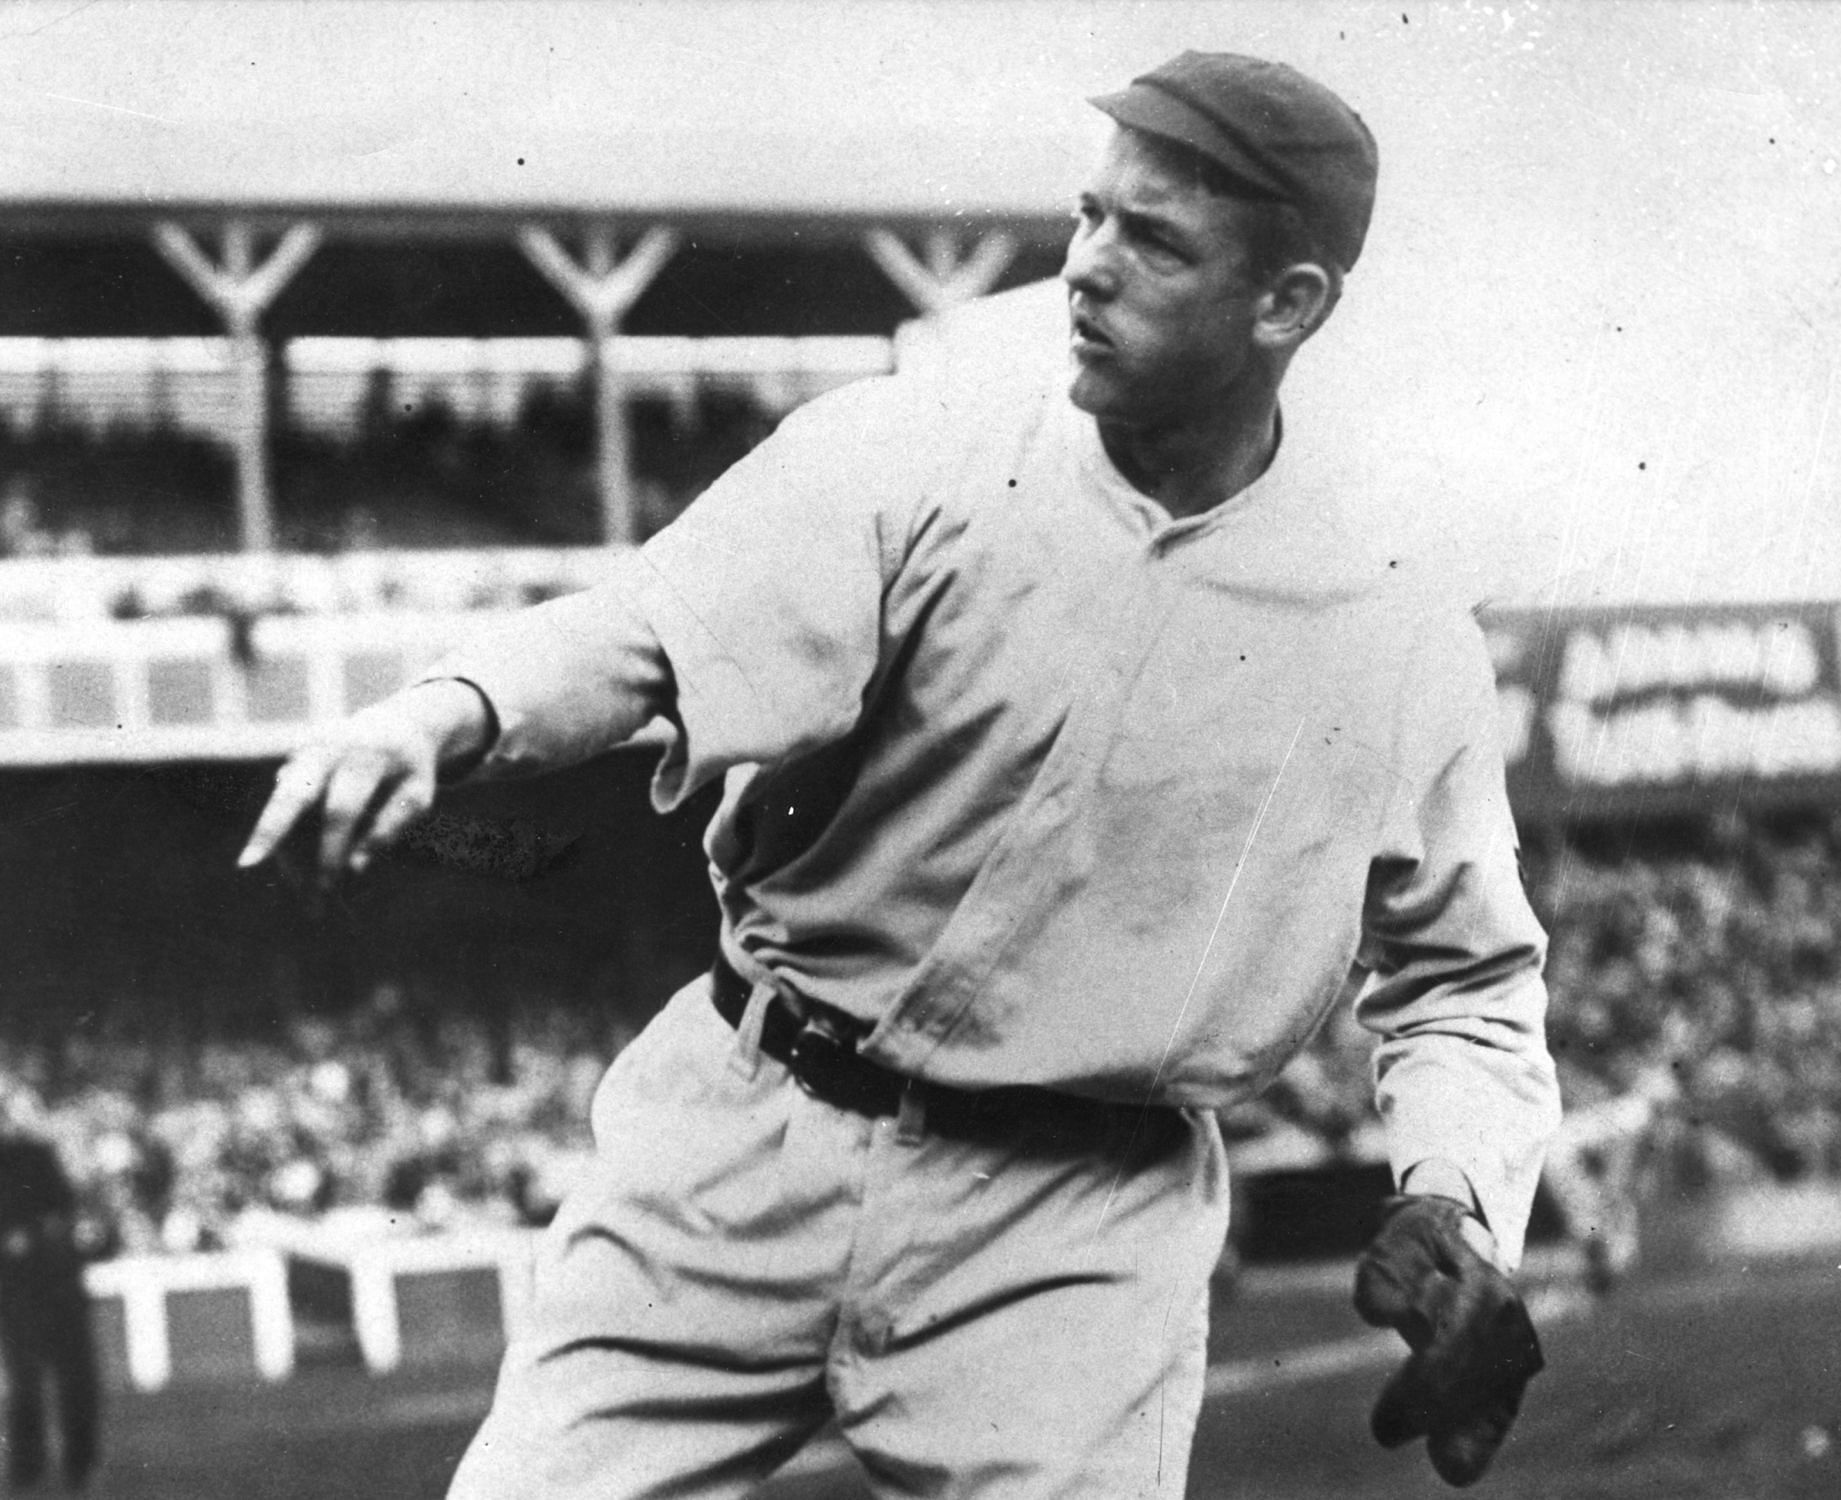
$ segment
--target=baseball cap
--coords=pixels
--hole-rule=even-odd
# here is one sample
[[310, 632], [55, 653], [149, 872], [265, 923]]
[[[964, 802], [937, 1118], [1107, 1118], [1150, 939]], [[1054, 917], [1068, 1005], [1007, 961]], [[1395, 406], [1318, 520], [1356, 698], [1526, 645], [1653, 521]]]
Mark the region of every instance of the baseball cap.
[[1208, 158], [1254, 193], [1292, 203], [1304, 214], [1343, 269], [1352, 268], [1359, 255], [1372, 213], [1378, 165], [1376, 142], [1359, 115], [1332, 91], [1285, 64], [1232, 54], [1188, 51], [1136, 79], [1122, 92], [1095, 97], [1090, 102], [1121, 125], [1178, 142]]

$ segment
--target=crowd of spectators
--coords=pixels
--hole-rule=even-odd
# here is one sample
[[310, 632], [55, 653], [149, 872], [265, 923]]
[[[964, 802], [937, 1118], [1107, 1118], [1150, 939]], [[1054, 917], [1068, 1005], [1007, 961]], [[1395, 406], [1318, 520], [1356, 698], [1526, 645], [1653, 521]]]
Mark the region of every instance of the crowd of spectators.
[[1553, 935], [1548, 972], [1553, 1001], [1549, 1032], [1564, 1077], [1578, 1102], [1639, 1092], [1671, 1098], [1670, 1120], [1690, 1160], [1708, 1174], [1752, 1169], [1784, 1180], [1841, 1174], [1841, 839], [1841, 817], [1799, 816], [1760, 823], [1729, 815], [1696, 829], [1671, 850], [1629, 853], [1621, 839], [1596, 850], [1565, 846], [1537, 864], [1533, 890]]
[[80, 1231], [95, 1256], [218, 1249], [257, 1234], [272, 1215], [357, 1217], [373, 1233], [447, 1227], [467, 1219], [533, 1225], [546, 1221], [588, 1147], [588, 1100], [621, 1036], [606, 1023], [562, 1006], [521, 1012], [507, 1041], [473, 1017], [410, 1015], [387, 984], [364, 1007], [337, 1019], [303, 1015], [270, 1040], [220, 1038], [171, 1047], [69, 1038], [57, 1047], [10, 1045], [0, 1054], [0, 1085], [59, 1151], [83, 1204]]
[[[317, 431], [291, 422], [284, 401], [275, 413], [270, 462], [278, 543], [285, 551], [332, 555], [379, 549], [595, 545], [602, 539], [592, 389], [586, 381], [531, 380], [513, 420], [500, 422], [467, 415], [437, 394], [406, 401], [380, 371], [351, 432]], [[204, 555], [237, 551], [236, 474], [229, 444], [167, 424], [117, 420], [101, 425], [77, 411], [54, 410], [31, 423], [16, 423], [0, 412], [0, 485], [10, 503], [0, 515], [0, 557]], [[691, 385], [682, 400], [640, 395], [627, 402], [628, 450], [642, 528], [648, 534], [670, 521], [722, 471], [773, 430], [779, 412], [745, 390]]]
[[[443, 1227], [468, 1218], [541, 1224], [588, 1150], [588, 1104], [597, 1079], [626, 1036], [590, 1006], [523, 1009], [495, 1038], [476, 1016], [412, 1014], [388, 985], [366, 1004], [338, 1017], [303, 1015], [263, 1040], [196, 1040], [176, 1048], [68, 1037], [58, 1044], [0, 1044], [0, 1083], [29, 1102], [81, 1188], [97, 1253], [198, 1250], [234, 1243], [265, 1215], [367, 1215], [379, 1231]], [[1728, 822], [1662, 837], [1627, 831], [1534, 845], [1527, 862], [1531, 894], [1552, 932], [1550, 1036], [1570, 1102], [1580, 1106], [1637, 1093], [1670, 1101], [1663, 1115], [1682, 1181], [1841, 1174], [1841, 820], [1804, 817], [1773, 823]], [[1316, 1158], [1359, 1158], [1375, 1149], [1364, 1036], [1343, 1016], [1263, 1100], [1227, 1121], [1235, 1148], [1253, 1158], [1282, 1140]]]
[[[1841, 817], [1804, 813], [1774, 818], [1727, 816], [1688, 824], [1612, 827], [1530, 842], [1524, 865], [1531, 898], [1551, 933], [1549, 1034], [1569, 1110], [1582, 1111], [1622, 1099], [1644, 1100], [1673, 1181], [1682, 1187], [1746, 1176], [1791, 1180], [1841, 1175]], [[1379, 1141], [1367, 1101], [1369, 1041], [1344, 1011], [1260, 1102], [1229, 1121], [1230, 1134], [1256, 1153], [1267, 1143], [1288, 1142], [1290, 1160], [1313, 1149], [1336, 1158], [1373, 1156]]]

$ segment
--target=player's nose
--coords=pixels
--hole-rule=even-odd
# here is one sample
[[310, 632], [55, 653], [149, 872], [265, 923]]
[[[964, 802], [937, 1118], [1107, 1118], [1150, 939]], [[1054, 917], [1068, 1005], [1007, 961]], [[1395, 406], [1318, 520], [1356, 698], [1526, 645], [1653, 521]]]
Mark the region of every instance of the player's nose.
[[1070, 241], [1061, 271], [1061, 278], [1071, 291], [1096, 300], [1108, 299], [1117, 293], [1119, 282], [1118, 270], [1102, 234], [1098, 232], [1077, 232]]

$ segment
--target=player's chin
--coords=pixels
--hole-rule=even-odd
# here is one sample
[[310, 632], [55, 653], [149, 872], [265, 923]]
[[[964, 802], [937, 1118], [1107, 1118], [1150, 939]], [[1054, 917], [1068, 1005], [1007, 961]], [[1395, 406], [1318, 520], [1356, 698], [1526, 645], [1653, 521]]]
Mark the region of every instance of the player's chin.
[[1142, 382], [1130, 380], [1117, 368], [1077, 368], [1069, 381], [1068, 393], [1071, 404], [1077, 409], [1091, 416], [1104, 427], [1150, 431], [1168, 425], [1181, 416], [1182, 404], [1159, 398], [1160, 393], [1147, 390]]
[[1068, 395], [1071, 403], [1078, 409], [1100, 419], [1117, 418], [1129, 410], [1131, 403], [1115, 362], [1087, 359], [1075, 354], [1071, 359]]

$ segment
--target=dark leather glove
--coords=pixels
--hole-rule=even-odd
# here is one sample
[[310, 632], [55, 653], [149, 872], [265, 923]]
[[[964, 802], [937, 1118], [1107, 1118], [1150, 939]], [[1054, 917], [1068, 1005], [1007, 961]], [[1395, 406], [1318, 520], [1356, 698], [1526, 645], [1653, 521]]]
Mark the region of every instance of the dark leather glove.
[[1469, 1209], [1451, 1198], [1403, 1195], [1389, 1200], [1383, 1226], [1357, 1265], [1354, 1304], [1367, 1323], [1399, 1330], [1413, 1353], [1388, 1382], [1373, 1409], [1370, 1428], [1380, 1444], [1391, 1449], [1423, 1436], [1433, 1468], [1449, 1485], [1467, 1486], [1482, 1476], [1516, 1418], [1527, 1383], [1545, 1364], [1531, 1319], [1508, 1277], [1467, 1242], [1462, 1229]]

